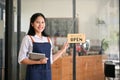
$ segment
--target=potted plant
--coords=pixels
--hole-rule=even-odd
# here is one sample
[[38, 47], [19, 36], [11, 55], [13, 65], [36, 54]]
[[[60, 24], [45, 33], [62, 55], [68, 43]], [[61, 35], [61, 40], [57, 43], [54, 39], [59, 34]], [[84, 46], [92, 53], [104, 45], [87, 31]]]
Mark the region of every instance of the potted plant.
[[101, 49], [99, 53], [100, 54], [104, 54], [104, 53], [109, 47], [109, 41], [108, 41], [104, 39], [102, 39], [101, 44]]

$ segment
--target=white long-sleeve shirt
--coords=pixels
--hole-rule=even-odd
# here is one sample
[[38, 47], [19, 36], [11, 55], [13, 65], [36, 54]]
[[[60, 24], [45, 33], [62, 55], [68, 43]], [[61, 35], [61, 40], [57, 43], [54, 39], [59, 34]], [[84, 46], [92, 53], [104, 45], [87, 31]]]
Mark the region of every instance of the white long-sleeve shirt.
[[[20, 48], [18, 57], [18, 61], [20, 64], [22, 60], [26, 58], [28, 58], [28, 57], [27, 53], [30, 52], [32, 52], [33, 46], [32, 40], [31, 39], [29, 35], [27, 35], [23, 38]], [[47, 37], [42, 36], [42, 38], [38, 37], [40, 36], [34, 35], [36, 36], [32, 36], [32, 38], [34, 41], [35, 42], [40, 42], [41, 43], [48, 42], [48, 41]], [[52, 47], [51, 48], [51, 53], [50, 51], [51, 56], [50, 57], [51, 61], [51, 65], [53, 61], [52, 58]], [[52, 45], [52, 43], [50, 39], [50, 41], [51, 47]]]

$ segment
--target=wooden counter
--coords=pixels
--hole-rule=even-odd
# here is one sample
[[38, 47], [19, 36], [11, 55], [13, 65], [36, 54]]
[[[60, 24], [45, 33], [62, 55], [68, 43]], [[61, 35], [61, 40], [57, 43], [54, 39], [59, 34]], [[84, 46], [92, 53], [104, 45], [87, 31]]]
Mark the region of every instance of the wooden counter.
[[[102, 56], [100, 55], [94, 55], [92, 56], [77, 56], [76, 59], [76, 80], [104, 80], [104, 74], [102, 60]], [[72, 65], [73, 63], [72, 56], [65, 56], [67, 57], [60, 58], [53, 63], [52, 66], [52, 80], [73, 80], [72, 78], [73, 76], [72, 71], [73, 67], [72, 69], [73, 65]]]

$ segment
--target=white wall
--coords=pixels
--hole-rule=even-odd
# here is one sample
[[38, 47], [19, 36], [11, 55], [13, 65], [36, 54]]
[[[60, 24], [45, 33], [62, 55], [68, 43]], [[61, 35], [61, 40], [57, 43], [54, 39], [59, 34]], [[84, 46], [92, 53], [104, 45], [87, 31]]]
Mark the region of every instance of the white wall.
[[98, 28], [96, 26], [96, 20], [95, 22], [97, 14], [95, 13], [97, 13], [98, 5], [98, 0], [77, 0], [76, 4], [77, 2], [76, 6], [77, 4], [77, 7], [76, 12], [79, 17], [79, 32], [81, 33], [85, 33], [87, 38], [92, 39], [98, 39], [98, 30], [97, 32]]
[[57, 17], [55, 18], [60, 17], [72, 17], [72, 5], [71, 7], [72, 2], [69, 0], [34, 0], [36, 1], [32, 0], [31, 1], [29, 0], [21, 0], [22, 2], [22, 25], [21, 23], [22, 27], [22, 30], [26, 30], [27, 31], [29, 23], [29, 20], [32, 14], [37, 12], [41, 12], [42, 13], [47, 17]]
[[[32, 14], [38, 12], [40, 12], [44, 14], [47, 18], [52, 17], [53, 19], [53, 17], [57, 18], [62, 17], [72, 17], [72, 0], [20, 0], [22, 1], [21, 5], [22, 3], [22, 9], [21, 7], [22, 11], [21, 21], [22, 31], [23, 31], [27, 32], [29, 27], [29, 20]], [[99, 39], [99, 28], [96, 24], [96, 19], [99, 15], [100, 16], [101, 11], [104, 9], [106, 4], [110, 1], [112, 0], [76, 0], [76, 17], [80, 18], [79, 19], [79, 33], [85, 33], [87, 38], [90, 39]], [[105, 16], [107, 13], [106, 11]]]

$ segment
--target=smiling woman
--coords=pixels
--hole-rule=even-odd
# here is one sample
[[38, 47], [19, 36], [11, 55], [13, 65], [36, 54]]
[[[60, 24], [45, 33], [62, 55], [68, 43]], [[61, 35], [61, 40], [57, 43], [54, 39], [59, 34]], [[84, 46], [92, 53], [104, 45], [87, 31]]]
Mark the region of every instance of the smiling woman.
[[[36, 13], [32, 15], [30, 19], [30, 24], [29, 29], [27, 35], [23, 38], [19, 52], [18, 62], [21, 64], [26, 64], [27, 66], [26, 75], [26, 79], [24, 80], [50, 80], [52, 79], [51, 72], [51, 64], [56, 60], [65, 52], [68, 47], [68, 43], [66, 42], [62, 48], [62, 49], [55, 53], [57, 54], [53, 55], [52, 54], [52, 43], [50, 37], [46, 35], [45, 30], [45, 24], [46, 20], [45, 16], [41, 13]], [[45, 57], [40, 59], [35, 60], [30, 58], [30, 53], [33, 53], [35, 57], [35, 55], [36, 53], [40, 55], [40, 54], [45, 55]], [[36, 59], [38, 57], [37, 55]]]

